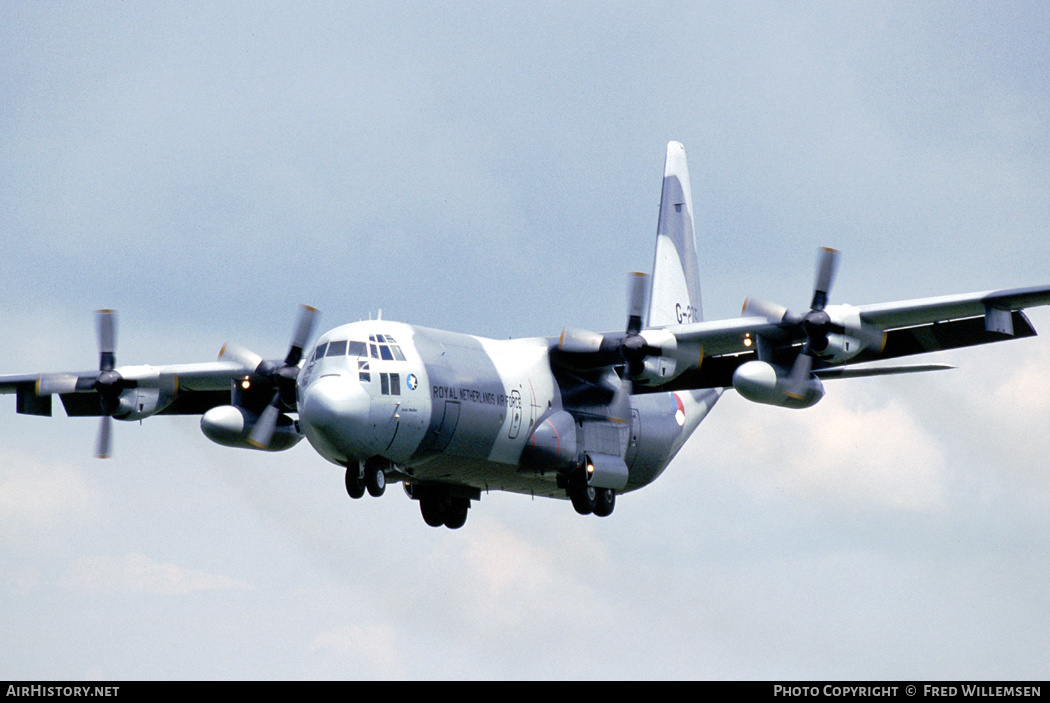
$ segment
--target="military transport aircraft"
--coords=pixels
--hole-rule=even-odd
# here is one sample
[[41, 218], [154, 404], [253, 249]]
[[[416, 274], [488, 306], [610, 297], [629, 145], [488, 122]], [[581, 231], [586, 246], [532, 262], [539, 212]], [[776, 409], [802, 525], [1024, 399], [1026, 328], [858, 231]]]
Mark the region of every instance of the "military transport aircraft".
[[157, 414], [201, 414], [201, 431], [216, 444], [280, 452], [305, 438], [322, 457], [345, 469], [346, 490], [352, 498], [382, 495], [388, 482], [400, 481], [430, 526], [462, 527], [472, 502], [491, 489], [570, 500], [577, 513], [609, 516], [618, 495], [654, 482], [727, 388], [754, 402], [793, 408], [811, 407], [824, 396], [824, 379], [929, 371], [948, 367], [939, 364], [872, 366], [865, 363], [1036, 335], [1022, 308], [1050, 304], [1050, 287], [995, 291], [861, 306], [827, 304], [839, 256], [833, 249], [820, 249], [810, 309], [796, 312], [770, 302], [748, 300], [739, 319], [703, 322], [689, 178], [683, 145], [671, 141], [667, 149], [652, 276], [631, 274], [626, 330], [602, 333], [568, 328], [552, 338], [494, 340], [385, 320], [360, 321], [330, 329], [309, 346], [318, 311], [303, 306], [285, 359], [271, 360], [230, 344], [216, 362], [160, 366], [116, 366], [114, 311], [98, 311], [99, 368], [88, 372], [0, 376], [0, 393], [15, 393], [17, 413], [51, 415], [53, 395], [58, 395], [69, 416], [101, 416], [97, 455], [110, 454], [112, 420], [139, 420]]

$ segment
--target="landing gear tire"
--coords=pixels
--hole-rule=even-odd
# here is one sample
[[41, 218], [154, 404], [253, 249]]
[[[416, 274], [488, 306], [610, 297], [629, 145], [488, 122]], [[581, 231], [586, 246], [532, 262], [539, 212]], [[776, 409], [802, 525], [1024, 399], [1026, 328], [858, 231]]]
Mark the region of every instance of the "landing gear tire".
[[365, 493], [366, 487], [364, 478], [360, 476], [360, 470], [358, 464], [353, 464], [347, 468], [345, 479], [346, 490], [349, 496], [354, 499], [360, 499]]
[[615, 490], [608, 488], [600, 488], [596, 490], [596, 500], [593, 512], [597, 517], [605, 517], [613, 513], [615, 505]]
[[597, 489], [587, 484], [586, 480], [581, 477], [570, 482], [568, 493], [573, 506], [577, 513], [584, 515], [592, 514], [597, 506]]
[[383, 495], [386, 487], [386, 479], [384, 462], [380, 461], [374, 461], [370, 459], [365, 462], [365, 483], [368, 493], [374, 497], [379, 497]]
[[469, 507], [469, 499], [457, 498], [450, 497], [445, 506], [445, 514], [444, 525], [450, 529], [460, 529], [465, 523], [467, 518]]
[[440, 492], [436, 492], [428, 495], [420, 496], [419, 501], [421, 513], [426, 524], [432, 527], [439, 527], [444, 526], [450, 529], [459, 529], [465, 524], [471, 501], [467, 498], [456, 497]]
[[420, 510], [425, 523], [432, 527], [441, 527], [445, 521], [442, 501], [433, 497], [425, 497], [419, 499]]

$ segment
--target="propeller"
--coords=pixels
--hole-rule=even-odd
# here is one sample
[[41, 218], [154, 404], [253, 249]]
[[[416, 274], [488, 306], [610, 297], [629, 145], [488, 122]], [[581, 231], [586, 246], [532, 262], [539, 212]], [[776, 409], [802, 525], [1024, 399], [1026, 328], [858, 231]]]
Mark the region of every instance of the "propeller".
[[881, 349], [885, 341], [885, 332], [880, 328], [863, 322], [857, 327], [847, 327], [831, 320], [826, 310], [830, 290], [837, 270], [840, 253], [834, 249], [822, 247], [818, 256], [814, 286], [814, 292], [809, 311], [801, 315], [794, 314], [785, 307], [778, 304], [749, 298], [744, 303], [743, 314], [760, 316], [785, 327], [803, 337], [803, 345], [794, 363], [785, 386], [786, 395], [799, 399], [805, 394], [805, 386], [812, 372], [815, 355], [828, 347], [830, 333], [844, 334], [856, 339], [867, 347]]
[[281, 414], [282, 407], [295, 408], [295, 386], [304, 349], [310, 338], [319, 312], [315, 307], [303, 305], [300, 309], [289, 350], [283, 362], [279, 364], [264, 359], [254, 352], [231, 344], [225, 345], [220, 352], [219, 359], [232, 360], [242, 364], [250, 373], [258, 378], [258, 383], [267, 384], [273, 389], [272, 399], [262, 412], [249, 435], [248, 441], [256, 447], [264, 449], [269, 446]]
[[116, 311], [105, 309], [96, 312], [96, 322], [99, 353], [99, 371], [95, 376], [72, 374], [44, 374], [38, 378], [36, 389], [37, 395], [62, 394], [93, 391], [99, 393], [101, 408], [101, 419], [96, 444], [96, 457], [107, 458], [111, 455], [111, 418], [119, 410], [121, 393], [126, 389], [134, 386], [135, 382], [126, 380], [115, 368], [116, 324]]
[[628, 309], [628, 321], [626, 329], [626, 334], [620, 345], [621, 352], [627, 365], [628, 376], [639, 376], [643, 372], [645, 358], [650, 355], [659, 355], [660, 350], [650, 346], [641, 335], [644, 306], [648, 295], [649, 276], [643, 273], [633, 272], [629, 278]]
[[100, 357], [100, 371], [94, 383], [94, 389], [100, 396], [103, 416], [100, 421], [100, 426], [96, 446], [96, 457], [107, 458], [111, 455], [111, 428], [112, 416], [119, 408], [121, 392], [127, 387], [121, 374], [115, 370], [116, 314], [114, 310], [99, 310], [97, 316], [97, 328]]
[[650, 345], [640, 333], [642, 329], [642, 317], [648, 292], [648, 274], [634, 272], [630, 274], [628, 293], [628, 318], [625, 334], [605, 335], [594, 332], [569, 328], [564, 329], [559, 341], [558, 350], [584, 368], [596, 368], [621, 364], [625, 364], [629, 376], [637, 376], [643, 372], [645, 357], [660, 354], [661, 350]]

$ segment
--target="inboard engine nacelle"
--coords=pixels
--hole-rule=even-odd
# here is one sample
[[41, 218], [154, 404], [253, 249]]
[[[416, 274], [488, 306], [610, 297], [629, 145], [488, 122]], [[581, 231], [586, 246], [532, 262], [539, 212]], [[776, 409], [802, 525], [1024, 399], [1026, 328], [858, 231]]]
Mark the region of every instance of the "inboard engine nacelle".
[[798, 409], [809, 407], [817, 403], [824, 395], [823, 385], [818, 378], [810, 377], [803, 385], [799, 394], [789, 394], [786, 389], [787, 372], [764, 361], [750, 361], [737, 368], [733, 375], [733, 387], [742, 397], [753, 402]]
[[201, 417], [201, 428], [206, 437], [218, 444], [230, 447], [256, 449], [271, 451], [283, 451], [296, 445], [302, 438], [293, 421], [287, 415], [281, 414], [278, 418], [277, 425], [268, 446], [262, 447], [251, 443], [249, 437], [260, 416], [238, 406], [226, 405], [211, 408]]

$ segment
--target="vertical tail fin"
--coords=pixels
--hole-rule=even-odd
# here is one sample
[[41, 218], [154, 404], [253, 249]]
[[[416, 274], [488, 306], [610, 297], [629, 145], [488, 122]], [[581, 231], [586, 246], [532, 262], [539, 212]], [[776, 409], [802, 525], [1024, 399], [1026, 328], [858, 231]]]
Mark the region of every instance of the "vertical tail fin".
[[697, 322], [703, 319], [693, 219], [691, 190], [684, 146], [677, 142], [670, 142], [667, 148], [648, 315], [647, 326], [653, 327]]

